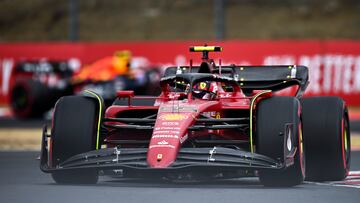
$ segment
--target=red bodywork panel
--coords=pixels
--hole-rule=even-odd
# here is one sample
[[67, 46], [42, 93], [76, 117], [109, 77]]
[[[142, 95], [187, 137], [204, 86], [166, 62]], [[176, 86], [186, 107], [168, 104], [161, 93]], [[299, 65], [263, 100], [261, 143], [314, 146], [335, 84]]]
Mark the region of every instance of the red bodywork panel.
[[[188, 132], [188, 128], [194, 124], [196, 120], [200, 115], [205, 114], [211, 117], [222, 117], [224, 111], [236, 109], [248, 111], [250, 107], [250, 102], [252, 97], [246, 97], [243, 93], [239, 92], [233, 96], [226, 92], [219, 92], [217, 100], [204, 100], [200, 99], [186, 100], [176, 100], [182, 94], [176, 93], [164, 94], [168, 97], [161, 95], [157, 98], [154, 106], [121, 106], [113, 105], [107, 109], [105, 117], [108, 118], [115, 118], [122, 113], [132, 111], [139, 115], [139, 110], [145, 111], [146, 110], [158, 112], [154, 128], [151, 134], [150, 143], [148, 147], [147, 160], [149, 167], [156, 168], [165, 168], [171, 165], [176, 160], [178, 151], [181, 149], [183, 143], [188, 139], [198, 136], [204, 136], [208, 135], [209, 131], [213, 134], [225, 137], [228, 139], [246, 139], [246, 137], [239, 132], [224, 130], [207, 130], [208, 132]], [[116, 139], [122, 139], [121, 137], [128, 139], [145, 139], [139, 134], [133, 135], [123, 135], [115, 134], [107, 138], [107, 140]], [[144, 100], [144, 97], [133, 97], [132, 100], [140, 98]]]

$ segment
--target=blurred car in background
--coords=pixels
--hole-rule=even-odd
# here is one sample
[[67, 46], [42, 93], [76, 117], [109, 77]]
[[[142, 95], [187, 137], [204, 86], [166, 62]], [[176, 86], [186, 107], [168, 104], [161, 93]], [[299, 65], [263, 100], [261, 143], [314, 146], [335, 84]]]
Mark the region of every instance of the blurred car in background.
[[131, 68], [131, 53], [127, 51], [118, 51], [112, 56], [101, 59], [88, 66], [84, 66], [78, 72], [73, 60], [25, 60], [17, 62], [13, 74], [14, 81], [11, 88], [10, 99], [10, 106], [15, 117], [23, 119], [42, 116], [53, 107], [56, 101], [62, 96], [75, 94], [84, 90], [89, 89], [101, 95], [104, 99], [106, 104], [110, 105], [119, 90], [130, 89], [141, 95], [155, 95], [159, 93], [160, 89], [158, 85], [160, 77], [160, 70], [155, 67]]

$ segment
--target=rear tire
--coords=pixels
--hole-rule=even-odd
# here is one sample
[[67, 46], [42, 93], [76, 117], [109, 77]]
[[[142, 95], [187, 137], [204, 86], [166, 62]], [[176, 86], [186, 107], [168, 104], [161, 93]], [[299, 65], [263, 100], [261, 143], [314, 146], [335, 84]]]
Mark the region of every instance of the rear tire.
[[10, 102], [12, 110], [14, 114], [17, 118], [26, 119], [26, 118], [39, 117], [43, 115], [47, 110], [49, 110], [54, 103], [48, 102], [47, 101], [49, 97], [48, 94], [48, 88], [40, 82], [32, 80], [21, 80], [16, 82], [11, 91]]
[[350, 166], [350, 131], [348, 111], [343, 100], [337, 97], [312, 97], [302, 99], [304, 134], [304, 146], [307, 157], [306, 162], [306, 180], [317, 181], [330, 181], [343, 180], [348, 174]]
[[274, 97], [260, 101], [257, 107], [256, 128], [256, 152], [274, 159], [275, 160], [280, 160], [284, 163], [284, 151], [289, 149], [284, 149], [286, 145], [284, 136], [288, 136], [285, 129], [287, 124], [292, 124], [290, 130], [291, 144], [293, 147], [297, 147], [294, 159], [294, 164], [283, 170], [279, 170], [269, 169], [259, 170], [259, 176], [261, 183], [265, 186], [279, 187], [294, 186], [302, 183], [305, 176], [304, 155], [302, 145], [302, 140], [300, 110], [300, 103], [297, 98], [291, 97]]
[[[91, 98], [80, 96], [68, 96], [60, 98], [56, 105], [53, 120], [52, 139], [52, 164], [54, 168], [69, 158], [75, 155], [93, 150], [96, 148], [96, 143], [97, 125], [99, 113], [99, 108], [95, 100]], [[98, 174], [97, 170], [92, 169], [90, 170], [80, 170], [58, 171], [51, 174], [56, 183], [65, 184], [95, 184], [98, 180]]]
[[23, 78], [16, 81], [11, 90], [10, 99], [10, 103], [12, 111], [17, 118], [23, 119], [36, 118], [41, 117], [48, 111], [53, 107], [56, 102], [61, 96], [68, 95], [72, 94], [72, 90], [69, 86], [63, 89], [51, 88], [40, 82], [36, 80], [28, 79]]

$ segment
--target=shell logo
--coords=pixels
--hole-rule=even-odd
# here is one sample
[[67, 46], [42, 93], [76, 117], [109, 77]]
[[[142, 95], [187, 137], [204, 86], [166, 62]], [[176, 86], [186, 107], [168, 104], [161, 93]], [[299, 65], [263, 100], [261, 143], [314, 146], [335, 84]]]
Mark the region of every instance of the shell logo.
[[187, 119], [188, 117], [187, 115], [179, 114], [164, 114], [160, 116], [161, 121], [162, 120], [171, 121], [180, 120]]

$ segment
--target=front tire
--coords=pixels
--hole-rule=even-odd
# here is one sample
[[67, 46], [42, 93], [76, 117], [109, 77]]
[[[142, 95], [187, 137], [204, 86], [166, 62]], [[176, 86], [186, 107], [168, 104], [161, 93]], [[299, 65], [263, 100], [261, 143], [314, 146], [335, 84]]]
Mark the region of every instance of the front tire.
[[283, 170], [279, 170], [269, 169], [259, 170], [259, 176], [261, 183], [265, 186], [279, 187], [294, 186], [302, 183], [305, 177], [304, 154], [302, 144], [302, 133], [301, 116], [300, 103], [296, 97], [273, 97], [260, 101], [257, 107], [256, 128], [256, 152], [274, 159], [275, 160], [280, 160], [284, 163], [285, 156], [284, 153], [285, 150], [292, 151], [291, 147], [296, 147], [296, 151], [293, 162], [293, 165], [287, 167]]
[[[51, 138], [52, 144], [52, 166], [56, 167], [69, 158], [75, 155], [93, 150], [96, 148], [96, 143], [97, 125], [99, 113], [99, 107], [94, 99], [81, 96], [68, 96], [60, 98], [56, 105], [54, 114], [52, 134]], [[65, 184], [95, 184], [98, 180], [98, 174], [97, 170], [90, 169], [92, 170], [80, 170], [58, 171], [52, 173], [52, 177], [56, 183]]]

